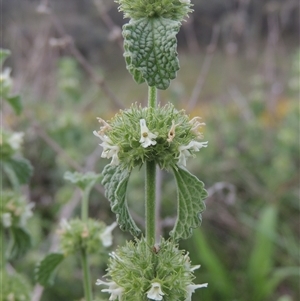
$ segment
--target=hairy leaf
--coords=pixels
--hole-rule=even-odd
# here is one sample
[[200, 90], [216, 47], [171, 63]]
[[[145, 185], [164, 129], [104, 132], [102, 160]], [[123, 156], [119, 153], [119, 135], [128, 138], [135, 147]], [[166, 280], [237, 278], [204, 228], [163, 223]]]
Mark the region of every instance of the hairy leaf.
[[149, 86], [154, 86], [160, 89], [167, 89], [170, 83], [170, 80], [176, 78], [176, 73], [179, 69], [179, 62], [177, 56], [176, 46], [177, 46], [176, 34], [178, 33], [180, 26], [180, 22], [158, 17], [160, 18], [144, 18], [137, 20], [130, 20], [130, 22], [123, 27], [124, 45], [125, 51], [124, 56], [127, 64], [127, 68], [134, 78], [137, 83], [141, 83], [146, 81]]
[[199, 226], [201, 222], [201, 212], [204, 211], [205, 207], [204, 199], [207, 197], [207, 193], [204, 188], [204, 184], [195, 176], [185, 169], [177, 167], [179, 168], [172, 168], [177, 182], [178, 198], [178, 205], [177, 214], [178, 214], [176, 223], [173, 229], [169, 234], [176, 240], [181, 238], [186, 239], [191, 236], [192, 232], [192, 228], [195, 228]]
[[17, 227], [13, 227], [11, 228], [12, 234], [12, 240], [9, 246], [7, 251], [8, 257], [10, 260], [17, 259], [21, 257], [30, 249], [31, 245], [31, 238], [29, 234], [25, 229]]
[[130, 171], [127, 169], [123, 169], [119, 166], [107, 165], [104, 169], [102, 173], [104, 177], [102, 183], [105, 188], [105, 194], [109, 201], [111, 206], [112, 211], [116, 214], [117, 220], [120, 227], [123, 231], [130, 231], [131, 235], [137, 236], [142, 232], [136, 225], [130, 214], [127, 203], [126, 198], [126, 194], [127, 186], [130, 175]]
[[50, 285], [53, 284], [53, 276], [54, 272], [58, 265], [62, 262], [65, 257], [62, 253], [50, 253], [41, 261], [40, 261], [36, 267], [35, 272], [35, 278], [37, 282], [44, 286]]
[[67, 171], [64, 175], [64, 179], [69, 181], [77, 186], [81, 189], [84, 190], [88, 188], [92, 188], [95, 184], [102, 176], [101, 174], [96, 174], [93, 172], [81, 173], [77, 172], [73, 172]]

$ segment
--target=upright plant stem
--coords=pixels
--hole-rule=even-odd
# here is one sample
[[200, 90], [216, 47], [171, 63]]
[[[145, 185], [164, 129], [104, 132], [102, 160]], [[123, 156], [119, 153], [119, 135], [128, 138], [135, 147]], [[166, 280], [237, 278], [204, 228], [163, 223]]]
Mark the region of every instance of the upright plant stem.
[[81, 260], [83, 272], [84, 278], [83, 276], [84, 286], [85, 301], [92, 301], [92, 293], [91, 282], [89, 266], [88, 261], [88, 254], [87, 254], [85, 249], [82, 249], [81, 252]]
[[155, 225], [155, 186], [156, 170], [156, 166], [154, 161], [147, 161], [146, 164], [146, 186], [145, 184], [146, 190], [146, 215], [146, 237], [147, 243], [152, 246], [155, 242], [155, 236], [156, 232]]
[[[146, 222], [146, 239], [148, 244], [152, 246], [155, 242], [155, 236], [156, 232], [155, 227], [156, 226], [155, 219], [155, 205], [156, 199], [155, 201], [156, 189], [155, 191], [156, 183], [156, 165], [154, 161], [146, 161], [146, 175], [145, 186], [146, 194], [145, 198], [146, 202], [145, 210]], [[148, 94], [148, 108], [155, 108], [157, 104], [157, 91], [156, 87], [149, 87]]]
[[[0, 273], [3, 273], [1, 272], [4, 271], [5, 265], [5, 255], [4, 238], [5, 240], [4, 234], [5, 236], [4, 232], [4, 228], [2, 225], [0, 228], [0, 257], [1, 255], [0, 262]], [[1, 277], [2, 275], [0, 274], [0, 275]]]
[[148, 107], [155, 108], [157, 105], [157, 91], [156, 87], [148, 87]]
[[[92, 292], [91, 281], [89, 265], [88, 260], [88, 255], [86, 251], [86, 249], [82, 248], [80, 253], [83, 272], [83, 283], [84, 287], [85, 301], [92, 301], [93, 297], [92, 296]], [[81, 217], [83, 222], [87, 222], [88, 218], [88, 201], [91, 189], [88, 187], [83, 191], [82, 198]]]
[[88, 187], [82, 192], [82, 196], [81, 213], [81, 217], [82, 221], [86, 222], [88, 218], [88, 201], [91, 189]]

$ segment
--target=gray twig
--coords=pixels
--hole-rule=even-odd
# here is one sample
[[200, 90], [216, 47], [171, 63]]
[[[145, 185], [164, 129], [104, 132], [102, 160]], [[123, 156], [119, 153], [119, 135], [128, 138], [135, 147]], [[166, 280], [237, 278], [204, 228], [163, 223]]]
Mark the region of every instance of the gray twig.
[[196, 104], [203, 87], [204, 84], [215, 52], [218, 39], [220, 30], [220, 26], [217, 24], [213, 27], [213, 31], [211, 40], [209, 45], [207, 49], [203, 64], [198, 77], [187, 106], [187, 111], [192, 111]]
[[117, 109], [124, 108], [124, 106], [120, 100], [116, 96], [106, 83], [103, 77], [99, 76], [94, 70], [93, 68], [81, 53], [76, 46], [72, 37], [67, 34], [65, 29], [63, 25], [52, 10], [49, 8], [47, 0], [42, 0], [40, 4], [37, 9], [38, 13], [43, 13], [49, 16], [53, 25], [59, 34], [60, 34], [61, 38], [64, 42], [64, 47], [69, 50], [69, 51], [93, 81], [93, 82], [97, 84], [106, 96], [110, 99]]

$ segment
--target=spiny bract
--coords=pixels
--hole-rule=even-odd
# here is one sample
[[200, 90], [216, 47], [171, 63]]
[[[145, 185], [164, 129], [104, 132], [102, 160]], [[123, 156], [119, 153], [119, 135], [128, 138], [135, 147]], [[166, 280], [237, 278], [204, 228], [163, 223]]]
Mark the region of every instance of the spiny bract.
[[199, 142], [198, 139], [202, 139], [202, 135], [199, 130], [205, 124], [199, 121], [201, 117], [196, 117], [190, 120], [183, 110], [179, 111], [175, 109], [173, 105], [169, 103], [163, 107], [159, 106], [155, 108], [143, 108], [140, 106], [134, 105], [129, 109], [121, 111], [117, 114], [111, 120], [107, 122], [100, 118], [97, 118], [102, 125], [98, 132], [94, 131], [94, 134], [100, 138], [103, 143], [99, 144], [103, 147], [102, 157], [107, 158], [112, 158], [111, 165], [121, 165], [125, 168], [131, 169], [137, 166], [141, 166], [145, 161], [155, 161], [162, 169], [172, 168], [178, 166], [185, 166], [187, 157], [192, 156], [201, 148], [207, 146], [207, 142]]
[[138, 20], [138, 19], [147, 17], [148, 18], [161, 17], [172, 20], [177, 21], [182, 21], [188, 14], [188, 13], [192, 12], [190, 0], [115, 0], [116, 3], [120, 4], [119, 11], [124, 11], [124, 17], [133, 19]]
[[188, 254], [178, 248], [172, 241], [161, 239], [161, 243], [157, 246], [153, 247], [149, 246], [144, 238], [140, 240], [127, 242], [125, 246], [120, 247], [117, 251], [110, 254], [110, 259], [107, 271], [107, 278], [109, 278], [109, 283], [98, 279], [96, 285], [104, 285], [109, 286], [101, 291], [111, 293], [111, 300], [134, 301], [162, 300], [165, 301], [191, 301], [191, 296], [195, 289], [208, 286], [205, 284], [199, 284], [197, 285], [192, 282], [194, 278], [194, 270], [200, 268], [200, 265], [192, 266]]

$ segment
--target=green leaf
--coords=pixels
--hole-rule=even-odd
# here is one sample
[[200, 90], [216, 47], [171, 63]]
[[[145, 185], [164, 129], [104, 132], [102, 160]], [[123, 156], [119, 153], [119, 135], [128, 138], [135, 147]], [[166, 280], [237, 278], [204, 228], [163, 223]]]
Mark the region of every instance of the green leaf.
[[275, 242], [277, 221], [278, 211], [277, 207], [271, 204], [267, 206], [261, 210], [259, 219], [257, 223], [256, 229], [257, 231], [254, 238], [254, 245], [250, 256], [248, 262], [248, 266], [247, 271], [249, 279], [249, 283], [252, 288], [253, 295], [257, 301], [261, 300], [265, 300], [268, 296], [268, 292], [267, 279], [269, 279], [270, 275], [274, 266], [274, 260]]
[[124, 231], [129, 231], [133, 236], [137, 236], [142, 232], [136, 225], [130, 214], [127, 203], [126, 198], [126, 194], [127, 186], [130, 175], [130, 171], [127, 169], [122, 169], [121, 166], [117, 166], [107, 165], [104, 169], [102, 173], [104, 177], [102, 183], [105, 188], [105, 195], [108, 199], [110, 203], [112, 211], [116, 214], [117, 221], [120, 227]]
[[11, 230], [12, 236], [12, 240], [9, 246], [7, 251], [8, 259], [10, 260], [17, 259], [21, 257], [30, 249], [31, 245], [31, 238], [29, 234], [25, 229], [16, 227], [12, 227]]
[[62, 253], [49, 253], [41, 262], [40, 261], [36, 267], [35, 272], [35, 278], [37, 282], [44, 286], [50, 285], [53, 284], [53, 280], [54, 272], [59, 264], [62, 262], [65, 257]]
[[192, 232], [192, 228], [196, 228], [200, 226], [201, 220], [201, 212], [204, 211], [205, 207], [204, 199], [207, 197], [207, 193], [204, 187], [204, 183], [202, 182], [195, 176], [185, 169], [184, 169], [178, 167], [173, 169], [177, 184], [178, 196], [178, 206], [177, 213], [178, 215], [176, 223], [173, 229], [169, 234], [176, 240], [181, 238], [186, 239], [191, 236]]
[[178, 33], [180, 26], [180, 22], [167, 19], [159, 17], [161, 18], [144, 18], [137, 20], [132, 20], [127, 24], [123, 26], [124, 46], [125, 51], [124, 56], [127, 64], [127, 68], [134, 78], [137, 83], [141, 83], [146, 81], [149, 86], [154, 86], [160, 89], [167, 89], [170, 83], [170, 80], [176, 78], [176, 73], [179, 69], [179, 62], [177, 56], [177, 45], [176, 34]]
[[292, 297], [288, 295], [282, 295], [284, 296], [280, 296], [278, 300], [277, 298], [277, 301], [293, 301]]
[[22, 106], [21, 99], [19, 95], [15, 95], [17, 96], [6, 97], [6, 99], [13, 109], [16, 114], [19, 115], [22, 111], [23, 107]]
[[300, 271], [299, 267], [295, 266], [293, 267], [284, 267], [278, 268], [272, 272], [272, 275], [271, 275], [267, 278], [265, 286], [266, 286], [266, 295], [268, 296], [272, 295], [275, 291], [278, 285], [283, 282], [286, 278], [292, 277], [296, 277], [300, 278]]
[[8, 174], [12, 172], [17, 179], [20, 185], [28, 183], [29, 180], [32, 175], [33, 171], [33, 168], [29, 160], [28, 160], [24, 158], [11, 158], [6, 161], [2, 162], [4, 163], [4, 168], [5, 170]]
[[8, 56], [10, 56], [11, 53], [10, 50], [4, 49], [1, 48], [0, 51], [0, 66], [2, 66], [5, 60]]
[[101, 174], [96, 174], [92, 172], [88, 172], [84, 174], [82, 173], [77, 172], [73, 172], [67, 171], [64, 175], [64, 179], [69, 181], [73, 183], [81, 189], [84, 190], [88, 188], [92, 188], [99, 179], [103, 177], [102, 176]]
[[254, 244], [252, 252], [248, 262], [248, 272], [250, 277], [254, 280], [260, 280], [267, 276], [272, 268], [273, 264], [273, 260], [272, 259], [275, 246], [274, 241], [276, 233], [277, 215], [277, 208], [272, 205], [268, 205], [261, 210], [259, 219], [256, 226], [256, 233], [254, 239]]

